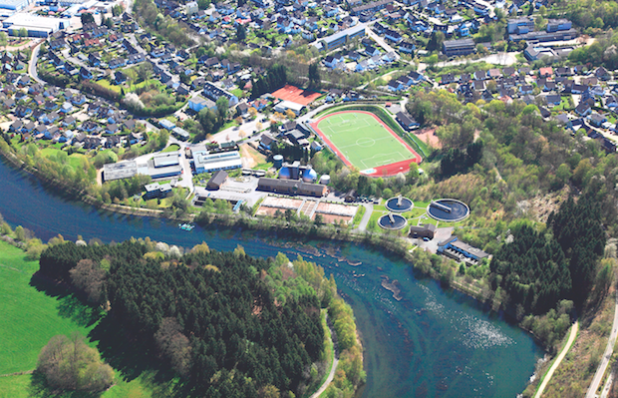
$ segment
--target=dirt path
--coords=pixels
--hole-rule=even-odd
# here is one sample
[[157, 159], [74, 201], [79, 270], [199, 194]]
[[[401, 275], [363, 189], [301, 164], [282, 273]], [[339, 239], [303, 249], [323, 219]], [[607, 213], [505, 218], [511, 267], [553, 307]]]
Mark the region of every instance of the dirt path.
[[566, 343], [561, 352], [552, 365], [546, 375], [538, 389], [534, 397], [535, 398], [540, 398], [542, 395], [553, 374], [560, 364], [572, 346], [578, 331], [578, 320], [573, 325], [571, 329], [569, 337]]

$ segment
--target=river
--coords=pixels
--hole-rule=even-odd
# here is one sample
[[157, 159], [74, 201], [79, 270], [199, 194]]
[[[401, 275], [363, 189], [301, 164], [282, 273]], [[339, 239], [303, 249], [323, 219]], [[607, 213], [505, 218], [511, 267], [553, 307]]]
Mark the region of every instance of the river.
[[[182, 231], [176, 225], [162, 220], [121, 215], [100, 211], [93, 207], [64, 199], [48, 191], [35, 179], [0, 162], [0, 212], [9, 224], [25, 226], [45, 241], [61, 233], [67, 239], [75, 240], [79, 234], [86, 240], [98, 238], [106, 242], [145, 237], [184, 247], [191, 247], [205, 240], [212, 249], [228, 251], [242, 244], [247, 254], [257, 256], [275, 256], [280, 250], [292, 259], [300, 255], [323, 266], [328, 274], [333, 273], [341, 294], [352, 306], [366, 351], [365, 362], [368, 380], [360, 396], [369, 398], [386, 397], [514, 397], [524, 389], [534, 369], [535, 361], [544, 354], [528, 334], [499, 316], [485, 311], [475, 301], [456, 291], [442, 289], [434, 280], [417, 276], [411, 267], [396, 259], [359, 245], [348, 244], [338, 247], [322, 242], [293, 243], [273, 236], [261, 240], [254, 232], [231, 230], [205, 230], [197, 227], [191, 232]], [[397, 300], [381, 284], [384, 277], [399, 281], [401, 299]]]

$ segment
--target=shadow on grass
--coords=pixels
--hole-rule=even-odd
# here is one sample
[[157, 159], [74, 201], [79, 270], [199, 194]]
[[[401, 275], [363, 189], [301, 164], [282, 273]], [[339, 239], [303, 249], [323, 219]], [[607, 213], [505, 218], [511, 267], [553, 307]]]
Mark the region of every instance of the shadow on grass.
[[95, 392], [97, 393], [90, 392], [68, 391], [61, 391], [51, 388], [48, 384], [45, 375], [38, 372], [33, 372], [30, 385], [28, 389], [28, 396], [34, 398], [99, 398], [102, 394], [102, 392]]
[[49, 296], [56, 298], [58, 313], [61, 317], [71, 320], [81, 327], [90, 327], [100, 320], [105, 314], [103, 310], [98, 307], [91, 306], [87, 303], [86, 299], [81, 297], [73, 290], [66, 286], [41, 275], [37, 272], [32, 277], [29, 284], [39, 291], [44, 293]]
[[[139, 377], [142, 384], [146, 386], [154, 398], [173, 397], [189, 397], [202, 395], [178, 379], [177, 375], [170, 368], [167, 361], [159, 357], [153, 340], [129, 332], [126, 326], [104, 311], [97, 306], [89, 305], [86, 299], [82, 297], [69, 286], [61, 284], [37, 273], [32, 276], [30, 282], [31, 286], [51, 297], [56, 298], [58, 314], [64, 318], [70, 319], [77, 324], [83, 327], [95, 325], [87, 336], [89, 340], [97, 343], [97, 348], [103, 360], [116, 370], [116, 377], [128, 382], [132, 381]], [[70, 398], [99, 398], [102, 393], [72, 392], [59, 392], [48, 387], [44, 375], [35, 372], [32, 376], [31, 386], [29, 388], [29, 396], [39, 398], [55, 397]]]

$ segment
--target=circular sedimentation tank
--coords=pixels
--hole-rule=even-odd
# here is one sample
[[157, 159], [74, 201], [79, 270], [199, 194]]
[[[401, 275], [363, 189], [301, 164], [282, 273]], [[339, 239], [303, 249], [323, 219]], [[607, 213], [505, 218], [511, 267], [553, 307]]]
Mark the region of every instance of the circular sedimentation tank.
[[400, 197], [395, 197], [388, 199], [386, 203], [386, 207], [389, 211], [396, 212], [404, 212], [409, 211], [413, 208], [414, 204], [410, 199], [404, 197], [398, 196]]
[[427, 208], [427, 214], [431, 217], [439, 221], [448, 222], [457, 222], [463, 220], [469, 216], [470, 210], [466, 204], [456, 199], [440, 199], [431, 202]]
[[401, 229], [405, 227], [407, 223], [405, 218], [400, 215], [391, 213], [387, 215], [382, 216], [378, 221], [379, 226], [384, 229], [393, 230], [397, 230]]

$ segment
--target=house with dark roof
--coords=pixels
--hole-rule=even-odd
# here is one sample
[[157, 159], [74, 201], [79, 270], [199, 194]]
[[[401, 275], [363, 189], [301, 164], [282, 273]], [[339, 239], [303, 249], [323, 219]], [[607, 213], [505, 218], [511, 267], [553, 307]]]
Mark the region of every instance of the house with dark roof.
[[85, 67], [81, 67], [80, 70], [80, 76], [82, 79], [86, 79], [88, 80], [93, 78], [93, 76], [92, 72]]
[[408, 115], [401, 111], [396, 114], [396, 119], [403, 128], [408, 131], [412, 130], [416, 128], [420, 127], [420, 125], [413, 117]]
[[579, 116], [584, 117], [590, 114], [592, 110], [591, 111], [591, 106], [585, 101], [581, 101], [577, 107], [576, 106], [575, 111]]

